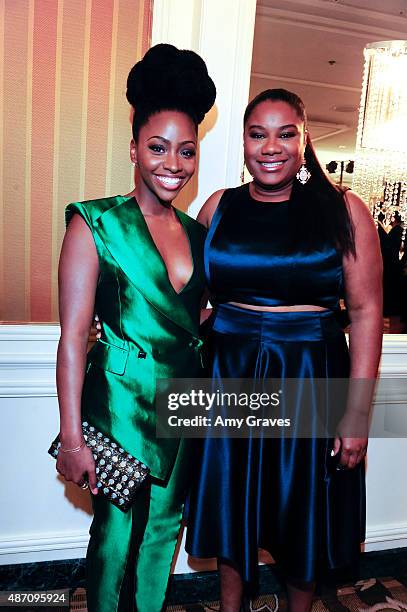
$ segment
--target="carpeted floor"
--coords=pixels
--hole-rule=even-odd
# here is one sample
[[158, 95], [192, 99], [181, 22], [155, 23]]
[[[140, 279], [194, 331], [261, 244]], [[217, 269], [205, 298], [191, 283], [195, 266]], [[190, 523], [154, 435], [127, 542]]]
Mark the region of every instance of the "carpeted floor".
[[[336, 589], [324, 589], [315, 600], [313, 604], [312, 612], [324, 612], [328, 611], [339, 612], [356, 612], [407, 611], [407, 576], [397, 578], [391, 577], [365, 580]], [[287, 608], [287, 602], [283, 595], [262, 595], [252, 602], [250, 608], [251, 612], [284, 612]], [[219, 610], [219, 602], [207, 602], [168, 606], [166, 612], [210, 612]], [[86, 595], [84, 589], [76, 589], [71, 598], [71, 612], [86, 612]]]

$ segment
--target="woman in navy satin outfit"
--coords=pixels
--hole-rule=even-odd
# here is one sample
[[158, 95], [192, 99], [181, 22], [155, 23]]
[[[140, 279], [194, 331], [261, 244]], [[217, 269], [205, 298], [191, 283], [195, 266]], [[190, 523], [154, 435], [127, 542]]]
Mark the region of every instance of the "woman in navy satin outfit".
[[[376, 229], [367, 207], [355, 193], [342, 191], [328, 180], [317, 159], [308, 134], [305, 107], [296, 94], [280, 89], [261, 92], [247, 107], [244, 118], [244, 161], [254, 181], [237, 188], [218, 191], [204, 205], [197, 219], [209, 228], [205, 254], [206, 274], [214, 305], [208, 348], [214, 382], [223, 378], [286, 379], [375, 379], [381, 350], [382, 323], [381, 286], [382, 265]], [[256, 584], [258, 546], [270, 552], [286, 575], [290, 611], [309, 611], [315, 583], [323, 570], [351, 566], [357, 561], [365, 528], [364, 458], [367, 446], [366, 430], [356, 433], [352, 426], [352, 420], [367, 421], [367, 406], [349, 402], [333, 438], [295, 437], [233, 439], [208, 437], [203, 443], [202, 457], [191, 493], [186, 550], [197, 557], [217, 557], [221, 580], [221, 612], [239, 611], [244, 593], [252, 591]], [[334, 314], [344, 293], [351, 322], [350, 349]], [[321, 408], [315, 404], [314, 415]]]

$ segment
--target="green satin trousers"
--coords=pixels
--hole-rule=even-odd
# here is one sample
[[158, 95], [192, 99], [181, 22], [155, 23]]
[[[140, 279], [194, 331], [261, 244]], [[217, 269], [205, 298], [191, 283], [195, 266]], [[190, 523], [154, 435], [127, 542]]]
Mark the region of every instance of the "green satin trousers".
[[170, 570], [180, 526], [187, 485], [188, 466], [189, 462], [183, 441], [181, 441], [176, 460], [167, 482], [151, 479], [149, 484], [142, 487], [132, 508], [125, 514], [100, 495], [93, 497], [94, 517], [90, 530], [90, 540], [87, 555], [87, 600], [89, 612], [160, 612], [163, 607]]

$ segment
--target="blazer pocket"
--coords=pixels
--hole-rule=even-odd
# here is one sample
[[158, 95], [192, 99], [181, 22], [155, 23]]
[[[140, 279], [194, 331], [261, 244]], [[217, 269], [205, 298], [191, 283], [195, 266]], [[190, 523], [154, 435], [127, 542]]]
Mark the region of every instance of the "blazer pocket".
[[98, 340], [88, 354], [88, 362], [96, 365], [102, 369], [118, 375], [123, 375], [125, 372], [129, 351], [128, 349], [115, 346], [102, 340]]

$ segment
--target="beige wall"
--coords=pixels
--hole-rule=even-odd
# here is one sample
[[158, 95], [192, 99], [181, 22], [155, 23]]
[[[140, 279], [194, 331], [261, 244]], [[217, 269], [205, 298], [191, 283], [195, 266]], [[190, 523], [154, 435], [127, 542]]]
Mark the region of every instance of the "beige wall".
[[128, 145], [130, 138], [129, 107], [125, 98], [125, 87], [128, 70], [148, 49], [151, 29], [152, 0], [0, 0], [0, 321], [57, 321], [57, 261], [64, 230], [64, 207], [71, 201], [127, 192], [132, 183], [132, 171], [128, 156]]

